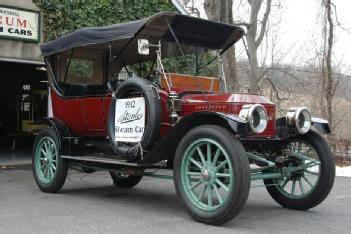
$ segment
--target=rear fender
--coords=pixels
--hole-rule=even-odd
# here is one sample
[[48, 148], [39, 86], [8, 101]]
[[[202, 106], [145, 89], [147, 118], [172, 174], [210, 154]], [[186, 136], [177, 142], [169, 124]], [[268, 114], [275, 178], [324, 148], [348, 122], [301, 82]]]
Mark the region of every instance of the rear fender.
[[246, 123], [248, 122], [244, 119], [232, 114], [227, 114], [216, 112], [197, 112], [189, 116], [182, 118], [170, 132], [154, 146], [140, 162], [140, 164], [152, 164], [164, 160], [168, 160], [173, 161], [174, 157], [178, 144], [185, 134], [189, 131], [195, 127], [202, 125], [208, 124], [212, 124], [221, 126], [227, 129], [236, 135], [245, 136], [248, 132]]
[[59, 140], [59, 144], [60, 152], [61, 154], [70, 155], [71, 149], [71, 133], [68, 127], [61, 121], [55, 118], [44, 118], [44, 120], [48, 126], [54, 129], [57, 135]]

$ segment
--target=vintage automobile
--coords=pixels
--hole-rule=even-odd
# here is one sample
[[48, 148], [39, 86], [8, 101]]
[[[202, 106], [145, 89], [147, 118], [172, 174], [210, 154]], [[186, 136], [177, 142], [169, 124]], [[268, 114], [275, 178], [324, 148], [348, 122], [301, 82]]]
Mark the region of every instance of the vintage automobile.
[[[335, 173], [335, 165], [331, 151], [321, 135], [330, 132], [328, 122], [319, 118], [312, 118], [310, 112], [304, 107], [290, 108], [284, 117], [276, 118], [275, 105], [263, 96], [256, 94], [227, 92], [221, 55], [244, 35], [244, 31], [239, 27], [168, 12], [162, 12], [141, 20], [103, 27], [91, 27], [83, 28], [41, 45], [48, 72], [50, 86], [48, 128], [42, 131], [35, 140], [33, 151], [33, 171], [36, 183], [42, 191], [50, 193], [58, 192], [64, 184], [69, 167], [89, 173], [99, 170], [108, 170], [116, 187], [130, 188], [138, 184], [144, 176], [173, 179], [177, 194], [189, 215], [199, 222], [215, 225], [220, 225], [236, 216], [246, 203], [252, 181], [261, 180], [274, 200], [284, 207], [297, 210], [307, 210], [320, 204], [328, 195], [333, 185]], [[179, 71], [173, 72], [168, 68], [181, 63], [190, 74], [183, 74]], [[205, 71], [216, 71], [214, 77], [207, 76]], [[126, 74], [127, 79], [122, 77], [121, 73]]]

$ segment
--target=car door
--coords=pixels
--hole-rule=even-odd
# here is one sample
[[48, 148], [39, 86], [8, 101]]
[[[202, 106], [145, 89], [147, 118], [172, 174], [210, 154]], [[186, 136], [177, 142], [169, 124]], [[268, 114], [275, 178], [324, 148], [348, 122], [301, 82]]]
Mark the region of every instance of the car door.
[[[100, 135], [105, 134], [107, 128], [106, 123], [106, 117], [104, 111], [103, 99], [106, 95], [107, 91], [105, 83], [104, 62], [103, 53], [99, 51], [83, 49], [79, 48], [74, 50], [74, 52], [68, 53], [62, 55], [61, 65], [62, 69], [61, 74], [61, 84], [66, 96], [66, 100], [70, 100], [70, 103], [80, 103], [80, 107], [74, 110], [70, 110], [70, 112], [80, 112], [82, 117], [77, 118], [77, 115], [73, 116], [75, 122], [74, 126], [81, 125], [85, 126], [85, 131], [79, 131], [79, 134], [84, 135]], [[67, 109], [71, 109], [72, 105], [64, 107]], [[68, 112], [65, 116], [69, 116]]]
[[103, 97], [87, 97], [83, 99], [83, 103], [85, 120], [86, 125], [89, 132], [105, 132], [106, 130], [106, 117], [104, 112], [104, 108]]

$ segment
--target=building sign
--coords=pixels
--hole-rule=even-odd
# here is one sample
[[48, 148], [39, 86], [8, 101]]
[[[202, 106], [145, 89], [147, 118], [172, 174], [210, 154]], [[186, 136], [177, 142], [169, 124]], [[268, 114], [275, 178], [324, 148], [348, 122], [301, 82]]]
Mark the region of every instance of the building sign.
[[0, 38], [14, 39], [16, 40], [33, 41], [38, 42], [40, 39], [39, 34], [40, 36], [40, 16], [39, 12], [30, 10], [16, 8], [12, 8], [7, 6], [0, 6]]

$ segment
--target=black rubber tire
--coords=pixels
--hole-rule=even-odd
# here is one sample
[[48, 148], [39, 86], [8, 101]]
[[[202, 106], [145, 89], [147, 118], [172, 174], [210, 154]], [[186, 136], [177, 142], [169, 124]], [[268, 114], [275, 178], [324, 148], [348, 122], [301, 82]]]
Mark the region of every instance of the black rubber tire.
[[115, 171], [109, 171], [111, 177], [113, 181], [113, 183], [116, 187], [123, 188], [131, 188], [135, 186], [142, 180], [143, 176], [134, 176], [126, 175], [126, 177], [122, 177], [118, 175], [117, 175]]
[[[67, 163], [63, 160], [61, 159], [60, 150], [59, 140], [55, 130], [51, 128], [49, 128], [40, 132], [38, 136], [36, 138], [34, 142], [32, 154], [32, 169], [36, 184], [37, 184], [41, 191], [48, 193], [55, 193], [59, 191], [61, 189], [65, 182], [67, 176], [68, 168]], [[40, 180], [35, 169], [36, 167], [36, 162], [35, 157], [36, 149], [40, 140], [45, 137], [50, 137], [54, 142], [58, 151], [58, 156], [56, 173], [51, 183], [45, 183], [44, 182]]]
[[[200, 222], [212, 225], [220, 225], [234, 218], [243, 208], [247, 200], [249, 193], [251, 181], [251, 178], [249, 162], [244, 149], [240, 141], [233, 136], [234, 135], [225, 128], [215, 125], [202, 125], [193, 129], [186, 134], [180, 142], [176, 152], [174, 164], [174, 183], [177, 194], [184, 206], [187, 213], [196, 220]], [[200, 138], [209, 138], [219, 143], [226, 151], [231, 160], [231, 164], [234, 171], [234, 186], [228, 195], [229, 201], [223, 206], [219, 207], [213, 211], [205, 211], [192, 204], [185, 192], [181, 182], [181, 164], [183, 155], [190, 144]]]
[[115, 123], [115, 110], [116, 100], [120, 98], [125, 98], [132, 94], [130, 92], [142, 92], [144, 97], [147, 111], [147, 121], [144, 132], [143, 136], [140, 142], [143, 150], [147, 150], [151, 148], [155, 142], [159, 134], [162, 118], [162, 112], [159, 95], [158, 96], [157, 90], [152, 83], [147, 80], [138, 77], [134, 77], [120, 83], [117, 88], [113, 95], [112, 100], [110, 106], [108, 117], [108, 128], [109, 138], [114, 150], [116, 154], [127, 157], [128, 159], [133, 160], [138, 159], [141, 154], [140, 149], [137, 148], [137, 144], [128, 144], [120, 142], [116, 142], [115, 139], [114, 129]]
[[[284, 207], [295, 210], [300, 210], [304, 211], [314, 207], [320, 204], [328, 195], [333, 187], [335, 175], [335, 164], [333, 155], [328, 145], [322, 137], [317, 133], [311, 130], [306, 134], [297, 136], [291, 139], [292, 140], [300, 139], [307, 142], [314, 148], [318, 155], [321, 164], [319, 181], [318, 179], [316, 186], [312, 192], [305, 197], [301, 198], [291, 198], [286, 196], [282, 193], [274, 186], [266, 186], [267, 190], [273, 199], [278, 203]], [[263, 181], [266, 185], [274, 183], [274, 180], [267, 180], [269, 179]]]

